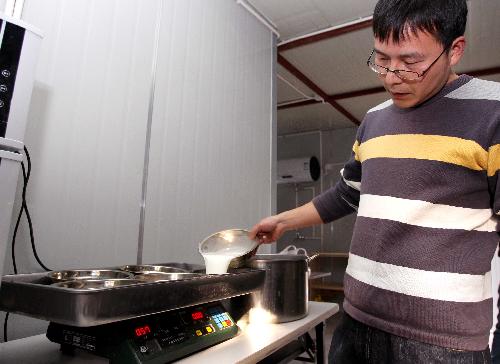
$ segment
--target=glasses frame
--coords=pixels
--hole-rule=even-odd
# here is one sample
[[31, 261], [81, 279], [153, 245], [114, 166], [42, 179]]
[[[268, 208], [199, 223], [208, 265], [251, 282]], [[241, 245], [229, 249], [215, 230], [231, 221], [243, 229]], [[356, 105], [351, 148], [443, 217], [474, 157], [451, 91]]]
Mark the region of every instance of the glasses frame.
[[[412, 81], [418, 80], [424, 76], [430, 69], [449, 48], [450, 47], [445, 47], [438, 57], [424, 70], [420, 72], [412, 71], [408, 70], [392, 69], [379, 65], [371, 61], [372, 57], [375, 52], [375, 49], [373, 49], [367, 61], [367, 65], [371, 70], [380, 75], [385, 76], [390, 72], [394, 73], [397, 77], [403, 80]], [[402, 76], [400, 72], [411, 73], [417, 76], [414, 78], [407, 78]], [[371, 66], [375, 66], [385, 70], [387, 72], [385, 73], [380, 72], [376, 70]]]

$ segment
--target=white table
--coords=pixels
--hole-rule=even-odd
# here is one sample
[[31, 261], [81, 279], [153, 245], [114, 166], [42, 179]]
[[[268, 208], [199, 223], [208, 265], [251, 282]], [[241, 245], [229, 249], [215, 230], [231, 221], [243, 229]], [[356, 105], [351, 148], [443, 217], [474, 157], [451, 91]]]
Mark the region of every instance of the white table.
[[[229, 340], [199, 352], [177, 362], [181, 364], [188, 364], [255, 363], [262, 359], [316, 327], [318, 351], [323, 352], [323, 322], [328, 318], [338, 312], [339, 308], [336, 303], [310, 302], [308, 315], [303, 319], [287, 323], [277, 324], [247, 325], [238, 336]], [[60, 353], [60, 345], [50, 342], [43, 334], [0, 344], [0, 364], [77, 364], [90, 363], [101, 364], [108, 363], [108, 360], [77, 349], [74, 356], [70, 356]]]

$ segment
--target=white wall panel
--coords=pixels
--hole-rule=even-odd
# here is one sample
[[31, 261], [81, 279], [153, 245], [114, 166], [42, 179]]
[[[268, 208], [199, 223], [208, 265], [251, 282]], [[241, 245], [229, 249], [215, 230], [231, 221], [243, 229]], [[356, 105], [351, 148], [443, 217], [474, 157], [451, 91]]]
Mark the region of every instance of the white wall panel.
[[[26, 0], [22, 19], [41, 29], [45, 35], [42, 43], [25, 142], [32, 154], [33, 169], [28, 198], [35, 225], [35, 235], [40, 255], [47, 265], [53, 268], [95, 266], [136, 261], [139, 212], [145, 135], [151, 75], [154, 31], [159, 1], [142, 2], [138, 0], [116, 1], [74, 1], [54, 0], [48, 1]], [[27, 225], [23, 223], [18, 247], [21, 272], [39, 269], [31, 258]]]
[[7, 0], [0, 0], [0, 12], [4, 13], [5, 14]]
[[273, 37], [270, 31], [233, 0], [191, 1], [172, 0], [165, 3], [162, 13], [151, 142], [143, 262], [162, 261], [202, 262], [197, 246], [203, 237], [218, 230], [235, 227], [250, 227], [261, 218], [271, 213], [271, 171], [272, 117]]
[[[33, 169], [28, 191], [28, 201], [35, 228], [35, 238], [39, 254], [44, 263], [51, 268], [95, 267], [136, 261], [144, 148], [152, 64], [155, 26], [160, 1], [120, 0], [96, 1], [80, 0], [52, 0], [48, 1], [26, 0], [24, 4], [23, 20], [41, 29], [45, 36], [42, 42], [25, 141], [31, 152], [33, 163]], [[27, 223], [24, 217], [15, 247], [19, 272], [41, 271], [31, 253]], [[14, 314], [9, 320], [8, 332], [11, 339], [43, 332], [47, 323]], [[5, 273], [12, 273], [10, 257], [8, 253]]]

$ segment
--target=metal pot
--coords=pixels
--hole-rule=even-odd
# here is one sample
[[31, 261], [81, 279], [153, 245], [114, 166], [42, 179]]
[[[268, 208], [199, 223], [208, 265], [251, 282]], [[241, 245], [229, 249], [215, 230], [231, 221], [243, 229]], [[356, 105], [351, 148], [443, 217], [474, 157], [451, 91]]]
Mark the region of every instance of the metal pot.
[[267, 311], [273, 317], [273, 321], [278, 323], [291, 321], [300, 319], [306, 316], [308, 312], [308, 281], [309, 273], [308, 262], [315, 257], [309, 258], [304, 255], [268, 254], [256, 255], [247, 261], [247, 266], [256, 269], [262, 269], [266, 271], [266, 275], [263, 289], [253, 294], [254, 306], [259, 307]]

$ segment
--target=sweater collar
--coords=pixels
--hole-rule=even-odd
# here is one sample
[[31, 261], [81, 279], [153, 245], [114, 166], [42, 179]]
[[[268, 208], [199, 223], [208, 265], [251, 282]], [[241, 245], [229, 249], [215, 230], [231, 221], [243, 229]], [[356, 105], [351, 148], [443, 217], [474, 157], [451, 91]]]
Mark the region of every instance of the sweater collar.
[[474, 78], [466, 74], [462, 74], [456, 79], [444, 85], [440, 91], [424, 102], [414, 107], [406, 108], [400, 108], [393, 104], [392, 103], [391, 108], [395, 111], [404, 113], [413, 111], [429, 105], [437, 101], [445, 96], [451, 92], [457, 89], [470, 81]]

